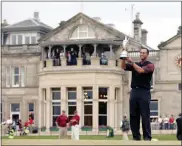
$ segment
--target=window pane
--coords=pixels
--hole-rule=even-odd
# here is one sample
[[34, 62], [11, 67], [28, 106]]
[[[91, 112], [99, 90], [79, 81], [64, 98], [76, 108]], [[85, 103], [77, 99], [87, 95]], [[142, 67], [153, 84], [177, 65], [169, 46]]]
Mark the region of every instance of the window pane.
[[99, 88], [99, 99], [107, 99], [107, 88]]
[[84, 91], [84, 99], [92, 99], [92, 91]]
[[84, 116], [84, 126], [92, 126], [92, 116]]
[[52, 126], [56, 126], [56, 123], [55, 123], [58, 116], [53, 116], [52, 119]]
[[60, 95], [61, 96], [60, 92], [52, 92], [52, 100], [60, 100], [61, 99]]
[[74, 113], [75, 110], [76, 112], [76, 106], [68, 106], [68, 113], [69, 115], [73, 115]]
[[84, 105], [84, 114], [92, 114], [92, 105]]
[[154, 112], [150, 112], [150, 116], [158, 116], [158, 111]]
[[60, 113], [61, 107], [59, 106], [53, 106], [53, 115], [60, 115]]
[[31, 37], [31, 44], [36, 44], [36, 37]]
[[16, 43], [16, 35], [12, 35], [12, 45], [15, 45]]
[[150, 104], [150, 110], [158, 110], [158, 102], [156, 101], [151, 101]]
[[107, 126], [107, 116], [99, 116], [99, 126]]
[[19, 85], [19, 77], [20, 76], [16, 75], [14, 77], [14, 85]]
[[18, 44], [22, 44], [22, 35], [18, 35]]
[[25, 37], [25, 44], [31, 44], [29, 43], [30, 41], [30, 37]]
[[14, 69], [14, 74], [19, 74], [19, 69], [20, 68], [16, 67]]
[[20, 110], [20, 104], [16, 103], [12, 103], [14, 104], [11, 104], [11, 112], [19, 112]]
[[87, 33], [87, 30], [88, 26], [86, 25], [80, 25], [79, 27], [79, 31], [86, 31]]
[[86, 101], [85, 100], [84, 105], [88, 104], [92, 104], [92, 101]]
[[87, 38], [87, 32], [79, 32], [79, 38]]
[[76, 92], [68, 92], [68, 100], [72, 100], [76, 99]]
[[99, 114], [107, 114], [107, 102], [99, 102]]
[[60, 106], [61, 104], [61, 102], [52, 102], [52, 105], [56, 106]]
[[68, 102], [68, 105], [76, 105], [76, 102]]
[[34, 110], [34, 103], [29, 103], [29, 112], [33, 112]]

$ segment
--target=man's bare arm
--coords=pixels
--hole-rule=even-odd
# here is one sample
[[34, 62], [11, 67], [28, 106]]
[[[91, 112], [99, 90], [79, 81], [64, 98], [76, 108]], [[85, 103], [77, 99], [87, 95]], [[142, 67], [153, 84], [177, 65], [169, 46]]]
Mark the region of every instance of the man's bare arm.
[[133, 64], [133, 68], [139, 73], [144, 73], [145, 72], [144, 69], [137, 65], [138, 64], [132, 63]]
[[147, 73], [155, 71], [154, 70], [154, 65], [153, 64], [149, 64], [143, 67], [138, 66], [138, 65], [133, 62], [132, 65], [133, 63], [133, 68], [139, 73]]

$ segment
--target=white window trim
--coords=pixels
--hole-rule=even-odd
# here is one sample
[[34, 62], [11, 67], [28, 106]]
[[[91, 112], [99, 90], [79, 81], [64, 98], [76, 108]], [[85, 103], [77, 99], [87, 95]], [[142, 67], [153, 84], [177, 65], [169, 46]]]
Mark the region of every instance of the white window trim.
[[[21, 87], [25, 87], [25, 68], [26, 67], [22, 66], [20, 68], [20, 81]], [[22, 72], [22, 68], [23, 70], [23, 75]], [[22, 79], [23, 79], [23, 80], [22, 81]]]
[[[21, 78], [20, 73], [20, 66], [12, 66], [11, 69], [14, 70], [10, 72], [12, 73], [11, 76], [12, 76], [11, 81], [12, 79], [11, 84], [12, 82], [12, 87], [20, 87], [20, 76]], [[17, 85], [14, 84], [14, 76], [15, 78], [14, 69], [17, 68], [19, 69], [19, 74], [18, 75], [19, 77], [19, 81]]]
[[[88, 33], [88, 28], [89, 26], [87, 24], [87, 30], [82, 30], [81, 32], [80, 27], [79, 25], [76, 29], [77, 29], [77, 37], [70, 37], [71, 40], [80, 39], [94, 39], [95, 37], [96, 36], [90, 37], [88, 35], [89, 31]], [[87, 36], [85, 37], [80, 37], [80, 32], [87, 33]], [[73, 33], [75, 30], [72, 32]], [[72, 35], [72, 34], [71, 33], [71, 35]]]

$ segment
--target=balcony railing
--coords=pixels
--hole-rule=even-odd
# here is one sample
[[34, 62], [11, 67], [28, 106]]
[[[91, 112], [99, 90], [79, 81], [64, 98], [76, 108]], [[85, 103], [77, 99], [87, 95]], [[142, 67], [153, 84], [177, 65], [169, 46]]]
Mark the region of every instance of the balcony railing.
[[[154, 50], [149, 52], [149, 57], [152, 58], [159, 57], [159, 50]], [[128, 55], [131, 57], [139, 57], [140, 56], [140, 52], [138, 51], [132, 51], [128, 52]]]
[[49, 59], [42, 61], [41, 61], [40, 65], [40, 69], [41, 73], [43, 71], [63, 70], [109, 70], [107, 71], [111, 70], [122, 73], [121, 72], [120, 64], [120, 60], [118, 59], [110, 59], [102, 61], [99, 57], [91, 57], [91, 59], [90, 61], [86, 63], [82, 58], [77, 58], [76, 63], [72, 64], [68, 63], [67, 59], [66, 58], [56, 59]]

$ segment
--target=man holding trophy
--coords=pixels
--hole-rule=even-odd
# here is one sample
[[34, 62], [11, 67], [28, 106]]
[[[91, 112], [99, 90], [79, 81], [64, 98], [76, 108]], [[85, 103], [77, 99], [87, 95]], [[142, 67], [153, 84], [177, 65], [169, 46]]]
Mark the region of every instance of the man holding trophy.
[[152, 138], [151, 134], [150, 115], [150, 105], [151, 95], [150, 91], [151, 87], [150, 83], [154, 70], [154, 64], [147, 60], [149, 54], [149, 50], [146, 48], [141, 48], [140, 51], [140, 62], [134, 62], [127, 54], [127, 47], [128, 41], [125, 36], [125, 40], [123, 42], [123, 50], [120, 56], [121, 62], [121, 68], [125, 70], [126, 71], [131, 71], [132, 73], [131, 89], [130, 96], [130, 124], [133, 137], [133, 140], [141, 140], [140, 129], [140, 116], [142, 117], [142, 121], [143, 137], [144, 140], [149, 140], [149, 142]]

